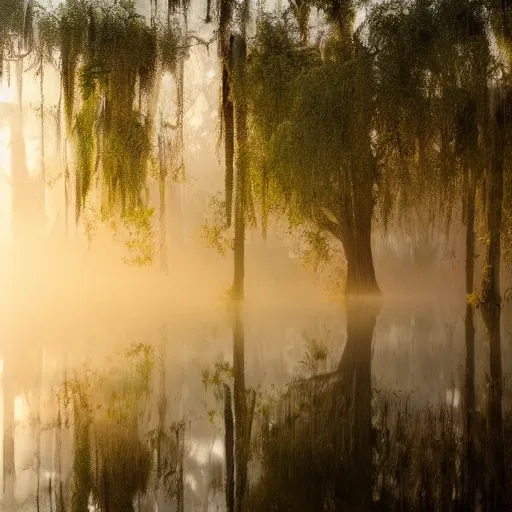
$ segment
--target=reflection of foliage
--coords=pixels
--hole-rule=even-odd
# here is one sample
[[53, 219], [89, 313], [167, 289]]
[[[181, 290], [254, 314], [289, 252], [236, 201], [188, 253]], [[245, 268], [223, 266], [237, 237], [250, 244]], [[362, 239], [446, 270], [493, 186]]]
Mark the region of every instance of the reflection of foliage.
[[152, 454], [141, 436], [146, 420], [145, 408], [149, 392], [150, 378], [154, 362], [152, 348], [143, 344], [136, 344], [126, 351], [118, 365], [112, 361], [106, 371], [98, 372], [86, 371], [84, 376], [65, 383], [64, 390], [67, 397], [67, 402], [72, 404], [74, 413], [75, 444], [73, 470], [73, 510], [79, 511], [86, 510], [90, 490], [100, 510], [131, 510], [132, 501], [135, 495], [146, 490], [151, 470]]
[[157, 470], [157, 479], [161, 480], [169, 498], [174, 499], [178, 498], [181, 483], [179, 470], [181, 453], [180, 448], [183, 444], [182, 439], [184, 435], [185, 424], [183, 420], [179, 422], [174, 422], [167, 428], [163, 428], [159, 427], [149, 432], [148, 437], [149, 445], [152, 451], [158, 453]]
[[221, 400], [223, 397], [223, 385], [230, 382], [233, 377], [233, 367], [226, 361], [222, 359], [215, 363], [213, 370], [206, 368], [202, 370], [202, 382], [206, 392], [209, 387], [213, 388], [214, 395], [217, 400]]
[[206, 393], [209, 389], [213, 390], [213, 396], [215, 400], [215, 404], [213, 407], [205, 401], [203, 402], [209, 422], [214, 426], [216, 422], [216, 407], [220, 406], [224, 399], [224, 392], [225, 386], [230, 386], [233, 380], [233, 368], [221, 355], [219, 359], [214, 365], [212, 369], [208, 368], [203, 368], [201, 371], [201, 379]]
[[309, 337], [306, 333], [306, 353], [304, 357], [300, 362], [311, 375], [316, 374], [319, 370], [319, 365], [326, 364], [328, 353], [328, 348], [325, 342], [322, 340]]
[[[413, 405], [407, 396], [385, 391], [377, 391], [373, 395], [371, 440], [373, 451], [373, 499], [378, 510], [396, 510], [402, 507], [407, 510], [439, 510], [442, 503], [453, 503], [453, 489], [461, 489], [463, 473], [456, 468], [462, 454], [462, 433], [451, 410], [446, 406], [419, 408]], [[351, 493], [359, 491], [350, 486], [353, 465], [357, 463], [348, 452], [340, 459], [336, 445], [337, 433], [350, 429], [350, 415], [340, 411], [339, 422], [329, 423], [324, 416], [331, 404], [325, 405], [314, 392], [299, 403], [283, 405], [287, 412], [280, 422], [269, 427], [265, 421], [261, 444], [262, 478], [251, 490], [248, 510], [265, 510], [273, 508], [283, 510], [323, 510], [327, 501], [335, 502], [336, 509], [350, 510]], [[476, 424], [479, 434], [485, 434], [485, 429], [479, 418]], [[457, 493], [456, 500], [462, 498]]]

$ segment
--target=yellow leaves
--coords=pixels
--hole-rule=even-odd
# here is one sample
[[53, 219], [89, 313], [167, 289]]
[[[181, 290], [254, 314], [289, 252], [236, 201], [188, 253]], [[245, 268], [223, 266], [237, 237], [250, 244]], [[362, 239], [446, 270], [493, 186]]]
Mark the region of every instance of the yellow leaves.
[[474, 291], [469, 294], [466, 295], [466, 299], [467, 303], [468, 304], [473, 307], [475, 307], [479, 305], [480, 301], [480, 299], [477, 293], [477, 292]]

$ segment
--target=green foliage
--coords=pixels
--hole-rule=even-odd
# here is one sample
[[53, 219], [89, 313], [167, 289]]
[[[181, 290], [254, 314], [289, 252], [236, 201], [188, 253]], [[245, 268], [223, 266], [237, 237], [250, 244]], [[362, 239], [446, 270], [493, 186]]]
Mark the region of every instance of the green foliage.
[[165, 28], [148, 26], [143, 17], [139, 16], [132, 1], [99, 3], [88, 0], [65, 0], [53, 14], [41, 13], [37, 23], [38, 42], [45, 58], [50, 61], [57, 52], [61, 56], [61, 75], [67, 131], [74, 136], [77, 150], [76, 194], [76, 215], [80, 217], [96, 172], [101, 170], [101, 183], [109, 208], [124, 211], [143, 206], [149, 159], [152, 151], [150, 108], [145, 109], [142, 99], [151, 97], [156, 83], [157, 62], [160, 57], [163, 71], [175, 72], [178, 58], [184, 58], [181, 31], [177, 24], [169, 23]]
[[56, 54], [60, 48], [60, 36], [61, 38], [59, 23], [59, 19], [52, 14], [43, 11], [38, 14], [36, 30], [37, 34], [37, 40], [46, 61], [53, 62]]
[[211, 216], [205, 216], [201, 228], [200, 236], [205, 246], [216, 250], [221, 256], [225, 256], [228, 250], [233, 248], [233, 237], [226, 225], [225, 220], [225, 208], [224, 203], [218, 194], [210, 199], [210, 204]]
[[132, 502], [137, 493], [146, 491], [151, 471], [152, 454], [141, 434], [145, 424], [145, 410], [150, 390], [150, 379], [154, 364], [153, 348], [141, 343], [130, 346], [117, 362], [112, 360], [105, 370], [94, 372], [87, 370], [84, 375], [66, 383], [64, 389], [67, 400], [73, 404], [75, 440], [72, 511], [81, 512], [88, 510], [89, 495], [91, 491], [96, 505], [102, 510], [131, 510]]
[[[157, 50], [157, 37], [155, 31], [149, 27], [136, 15], [133, 5], [125, 4], [106, 9], [89, 9], [87, 46], [84, 50], [84, 62], [80, 71], [80, 86], [84, 101], [75, 125], [77, 140], [85, 139], [81, 146], [88, 144], [88, 148], [78, 152], [77, 197], [78, 215], [86, 199], [90, 184], [90, 177], [93, 171], [91, 154], [93, 150], [91, 143], [95, 134], [101, 160], [102, 176], [109, 206], [121, 205], [122, 210], [141, 207], [142, 202], [141, 193], [145, 187], [148, 161], [151, 150], [149, 131], [141, 112], [134, 108], [135, 97], [138, 86], [141, 94], [150, 92], [153, 85]], [[91, 109], [90, 103], [95, 95], [102, 100], [102, 108]], [[101, 130], [93, 130], [93, 119]]]
[[487, 80], [494, 74], [494, 63], [491, 56], [482, 7], [479, 3], [463, 0], [456, 2], [432, 1], [413, 2], [395, 0], [374, 6], [366, 23], [364, 32], [368, 47], [375, 56], [375, 70], [377, 87], [375, 124], [377, 149], [384, 171], [379, 185], [381, 214], [386, 225], [391, 213], [407, 213], [416, 205], [429, 211], [433, 220], [450, 219], [459, 183], [461, 160], [471, 153], [471, 161], [477, 165], [481, 157], [477, 151], [478, 126], [482, 130], [486, 113], [486, 94]]
[[179, 23], [175, 22], [167, 25], [161, 33], [160, 40], [160, 47], [163, 69], [170, 73], [175, 73], [180, 56], [182, 59], [184, 55], [183, 40]]
[[23, 0], [3, 0], [0, 4], [0, 80], [2, 79], [4, 68], [4, 59], [8, 59], [15, 60], [29, 53], [33, 46], [33, 30], [34, 26], [33, 17], [33, 2], [29, 1], [28, 3]]
[[125, 243], [130, 255], [124, 259], [125, 263], [138, 266], [145, 266], [149, 265], [153, 262], [155, 247], [155, 234], [153, 230], [152, 223], [154, 212], [154, 208], [139, 208], [136, 210], [131, 210], [125, 213], [122, 219], [123, 224], [127, 232], [128, 238]]

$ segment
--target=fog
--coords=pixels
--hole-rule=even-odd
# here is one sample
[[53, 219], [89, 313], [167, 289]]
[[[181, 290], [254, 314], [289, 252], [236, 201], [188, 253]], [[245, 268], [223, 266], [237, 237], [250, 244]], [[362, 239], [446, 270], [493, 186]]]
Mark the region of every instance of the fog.
[[[161, 270], [158, 251], [158, 183], [152, 178], [149, 183], [149, 201], [156, 210], [151, 227], [153, 256], [151, 264], [143, 267], [128, 263], [127, 233], [100, 222], [100, 196], [94, 192], [79, 222], [75, 224], [73, 207], [65, 208], [62, 151], [56, 136], [54, 113], [60, 100], [59, 73], [49, 65], [45, 70], [44, 90], [45, 116], [45, 153], [44, 216], [36, 230], [21, 218], [21, 251], [17, 253], [12, 162], [25, 160], [30, 184], [41, 181], [40, 85], [34, 69], [23, 73], [22, 153], [11, 135], [19, 115], [14, 70], [10, 85], [4, 80], [0, 87], [0, 283], [0, 351], [3, 395], [0, 406], [4, 449], [0, 456], [5, 470], [5, 410], [14, 405], [15, 501], [4, 500], [4, 510], [37, 510], [33, 496], [46, 493], [41, 510], [53, 510], [51, 485], [65, 481], [70, 495], [77, 428], [69, 408], [66, 429], [55, 423], [61, 420], [61, 393], [66, 382], [89, 375], [117, 378], [114, 367], [130, 373], [139, 369], [125, 352], [136, 343], [153, 348], [155, 359], [148, 392], [141, 401], [148, 411], [147, 430], [156, 429], [162, 392], [167, 397], [166, 425], [183, 422], [187, 427], [175, 429], [178, 448], [183, 443], [185, 510], [224, 510], [225, 430], [222, 399], [214, 393], [229, 378], [224, 375], [206, 386], [205, 372], [211, 376], [219, 362], [234, 366], [232, 312], [228, 299], [233, 279], [233, 252], [229, 246], [223, 255], [205, 242], [204, 225], [216, 216], [210, 200], [222, 192], [224, 173], [219, 141], [219, 67], [216, 44], [198, 44], [192, 47], [185, 65], [184, 119], [186, 180], [166, 186], [167, 212], [167, 272]], [[376, 273], [383, 295], [371, 341], [371, 389], [406, 398], [415, 408], [446, 407], [457, 420], [462, 413], [466, 373], [465, 345], [464, 232], [458, 217], [448, 227], [437, 225], [427, 237], [422, 220], [412, 220], [406, 228], [398, 221], [386, 229], [378, 224], [372, 231], [372, 246]], [[248, 229], [245, 241], [245, 297], [243, 307], [245, 327], [245, 386], [258, 394], [257, 413], [269, 402], [270, 422], [278, 425], [283, 396], [293, 383], [336, 371], [347, 347], [348, 319], [341, 287], [348, 269], [341, 253], [317, 269], [304, 256], [306, 248], [300, 230], [292, 230], [284, 219], [272, 216], [266, 240], [257, 228]], [[489, 373], [490, 351], [482, 318], [476, 313], [475, 372], [476, 408], [485, 411]], [[509, 412], [512, 402], [512, 345], [511, 304], [505, 301], [502, 308], [503, 409]], [[164, 119], [173, 119], [176, 114], [174, 82], [168, 74], [163, 79], [158, 109]], [[208, 42], [215, 33], [197, 21], [204, 5], [191, 5], [189, 28]], [[502, 264], [502, 291], [512, 285], [509, 266]], [[252, 462], [251, 484], [255, 489], [263, 463]], [[29, 207], [35, 196], [26, 193], [19, 210]], [[174, 498], [167, 501], [164, 510], [178, 510]], [[139, 11], [148, 17], [148, 4], [138, 1]], [[310, 352], [319, 348], [326, 353], [315, 359]], [[477, 252], [483, 254], [484, 244], [478, 243]], [[212, 488], [219, 472], [221, 484]], [[482, 278], [477, 268], [475, 282]]]

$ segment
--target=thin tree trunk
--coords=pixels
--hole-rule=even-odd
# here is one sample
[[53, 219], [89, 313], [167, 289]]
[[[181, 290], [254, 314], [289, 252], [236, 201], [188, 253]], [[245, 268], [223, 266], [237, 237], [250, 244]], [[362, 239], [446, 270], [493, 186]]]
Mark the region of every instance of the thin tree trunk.
[[159, 178], [158, 182], [159, 190], [159, 232], [160, 266], [161, 271], [166, 275], [168, 270], [167, 247], [166, 214], [166, 185], [167, 171], [164, 146], [164, 138], [162, 134], [158, 134], [158, 151], [159, 173]]
[[67, 149], [68, 142], [67, 135], [64, 140], [63, 155], [64, 179], [64, 213], [65, 229], [65, 233], [66, 239], [69, 235], [69, 209], [70, 199], [69, 201], [70, 194], [69, 190], [70, 186], [70, 174], [68, 162], [68, 147]]
[[227, 512], [234, 512], [234, 462], [233, 458], [234, 440], [233, 417], [231, 391], [230, 386], [224, 383], [224, 414], [225, 436], [226, 478], [225, 486], [226, 502], [226, 508]]
[[221, 95], [222, 99], [221, 110], [222, 127], [224, 139], [225, 175], [226, 215], [227, 225], [231, 226], [232, 214], [233, 183], [234, 177], [234, 153], [235, 149], [234, 120], [234, 109], [231, 91], [232, 57], [232, 37], [229, 32], [229, 28], [232, 16], [232, 11], [231, 0], [220, 0], [219, 15], [219, 41], [222, 83], [221, 86]]
[[236, 139], [236, 167], [234, 264], [233, 298], [234, 302], [233, 353], [234, 393], [235, 431], [235, 512], [243, 512], [247, 488], [247, 471], [249, 446], [247, 417], [247, 402], [245, 380], [245, 335], [243, 317], [245, 250], [245, 218], [247, 187], [246, 177], [247, 167], [247, 107], [245, 93], [245, 68], [246, 50], [244, 38], [236, 36], [233, 40], [233, 46], [232, 50], [234, 66], [233, 71], [236, 82], [235, 105]]
[[[475, 491], [476, 487], [475, 474], [474, 420], [475, 408], [475, 338], [473, 305], [467, 301], [465, 315], [465, 343], [466, 349], [465, 372], [465, 406], [464, 415], [465, 461], [465, 488], [464, 497], [467, 511], [473, 510], [475, 505]], [[475, 234], [474, 230], [475, 218], [475, 206], [476, 184], [475, 173], [466, 162], [464, 173], [467, 181], [467, 187], [465, 191], [465, 199], [466, 213], [465, 217], [466, 229], [466, 294], [472, 294], [474, 286], [474, 268]]]
[[[43, 387], [44, 358], [44, 357], [38, 357], [38, 391], [37, 389], [38, 397], [37, 407], [36, 426], [37, 451], [36, 454], [36, 476], [37, 480], [36, 493], [36, 506], [37, 512], [40, 512], [40, 488], [41, 466], [41, 437], [42, 433], [41, 418], [41, 395]], [[41, 354], [42, 350], [38, 353]]]
[[501, 315], [500, 302], [500, 271], [502, 210], [504, 157], [505, 147], [505, 120], [504, 97], [496, 97], [493, 115], [491, 117], [492, 128], [491, 135], [491, 160], [487, 175], [487, 192], [486, 209], [487, 235], [482, 286], [482, 314], [489, 338], [490, 354], [490, 379], [487, 402], [488, 425], [490, 441], [489, 450], [489, 462], [490, 478], [488, 492], [489, 505], [491, 510], [504, 510], [505, 502], [504, 436], [503, 429], [502, 396], [502, 375], [500, 319]]
[[41, 51], [40, 74], [40, 98], [41, 102], [40, 107], [40, 119], [41, 155], [41, 175], [40, 179], [41, 185], [41, 191], [42, 197], [40, 198], [42, 211], [45, 212], [45, 200], [46, 178], [45, 155], [45, 115], [44, 110], [45, 106], [44, 95], [44, 59], [43, 54]]

